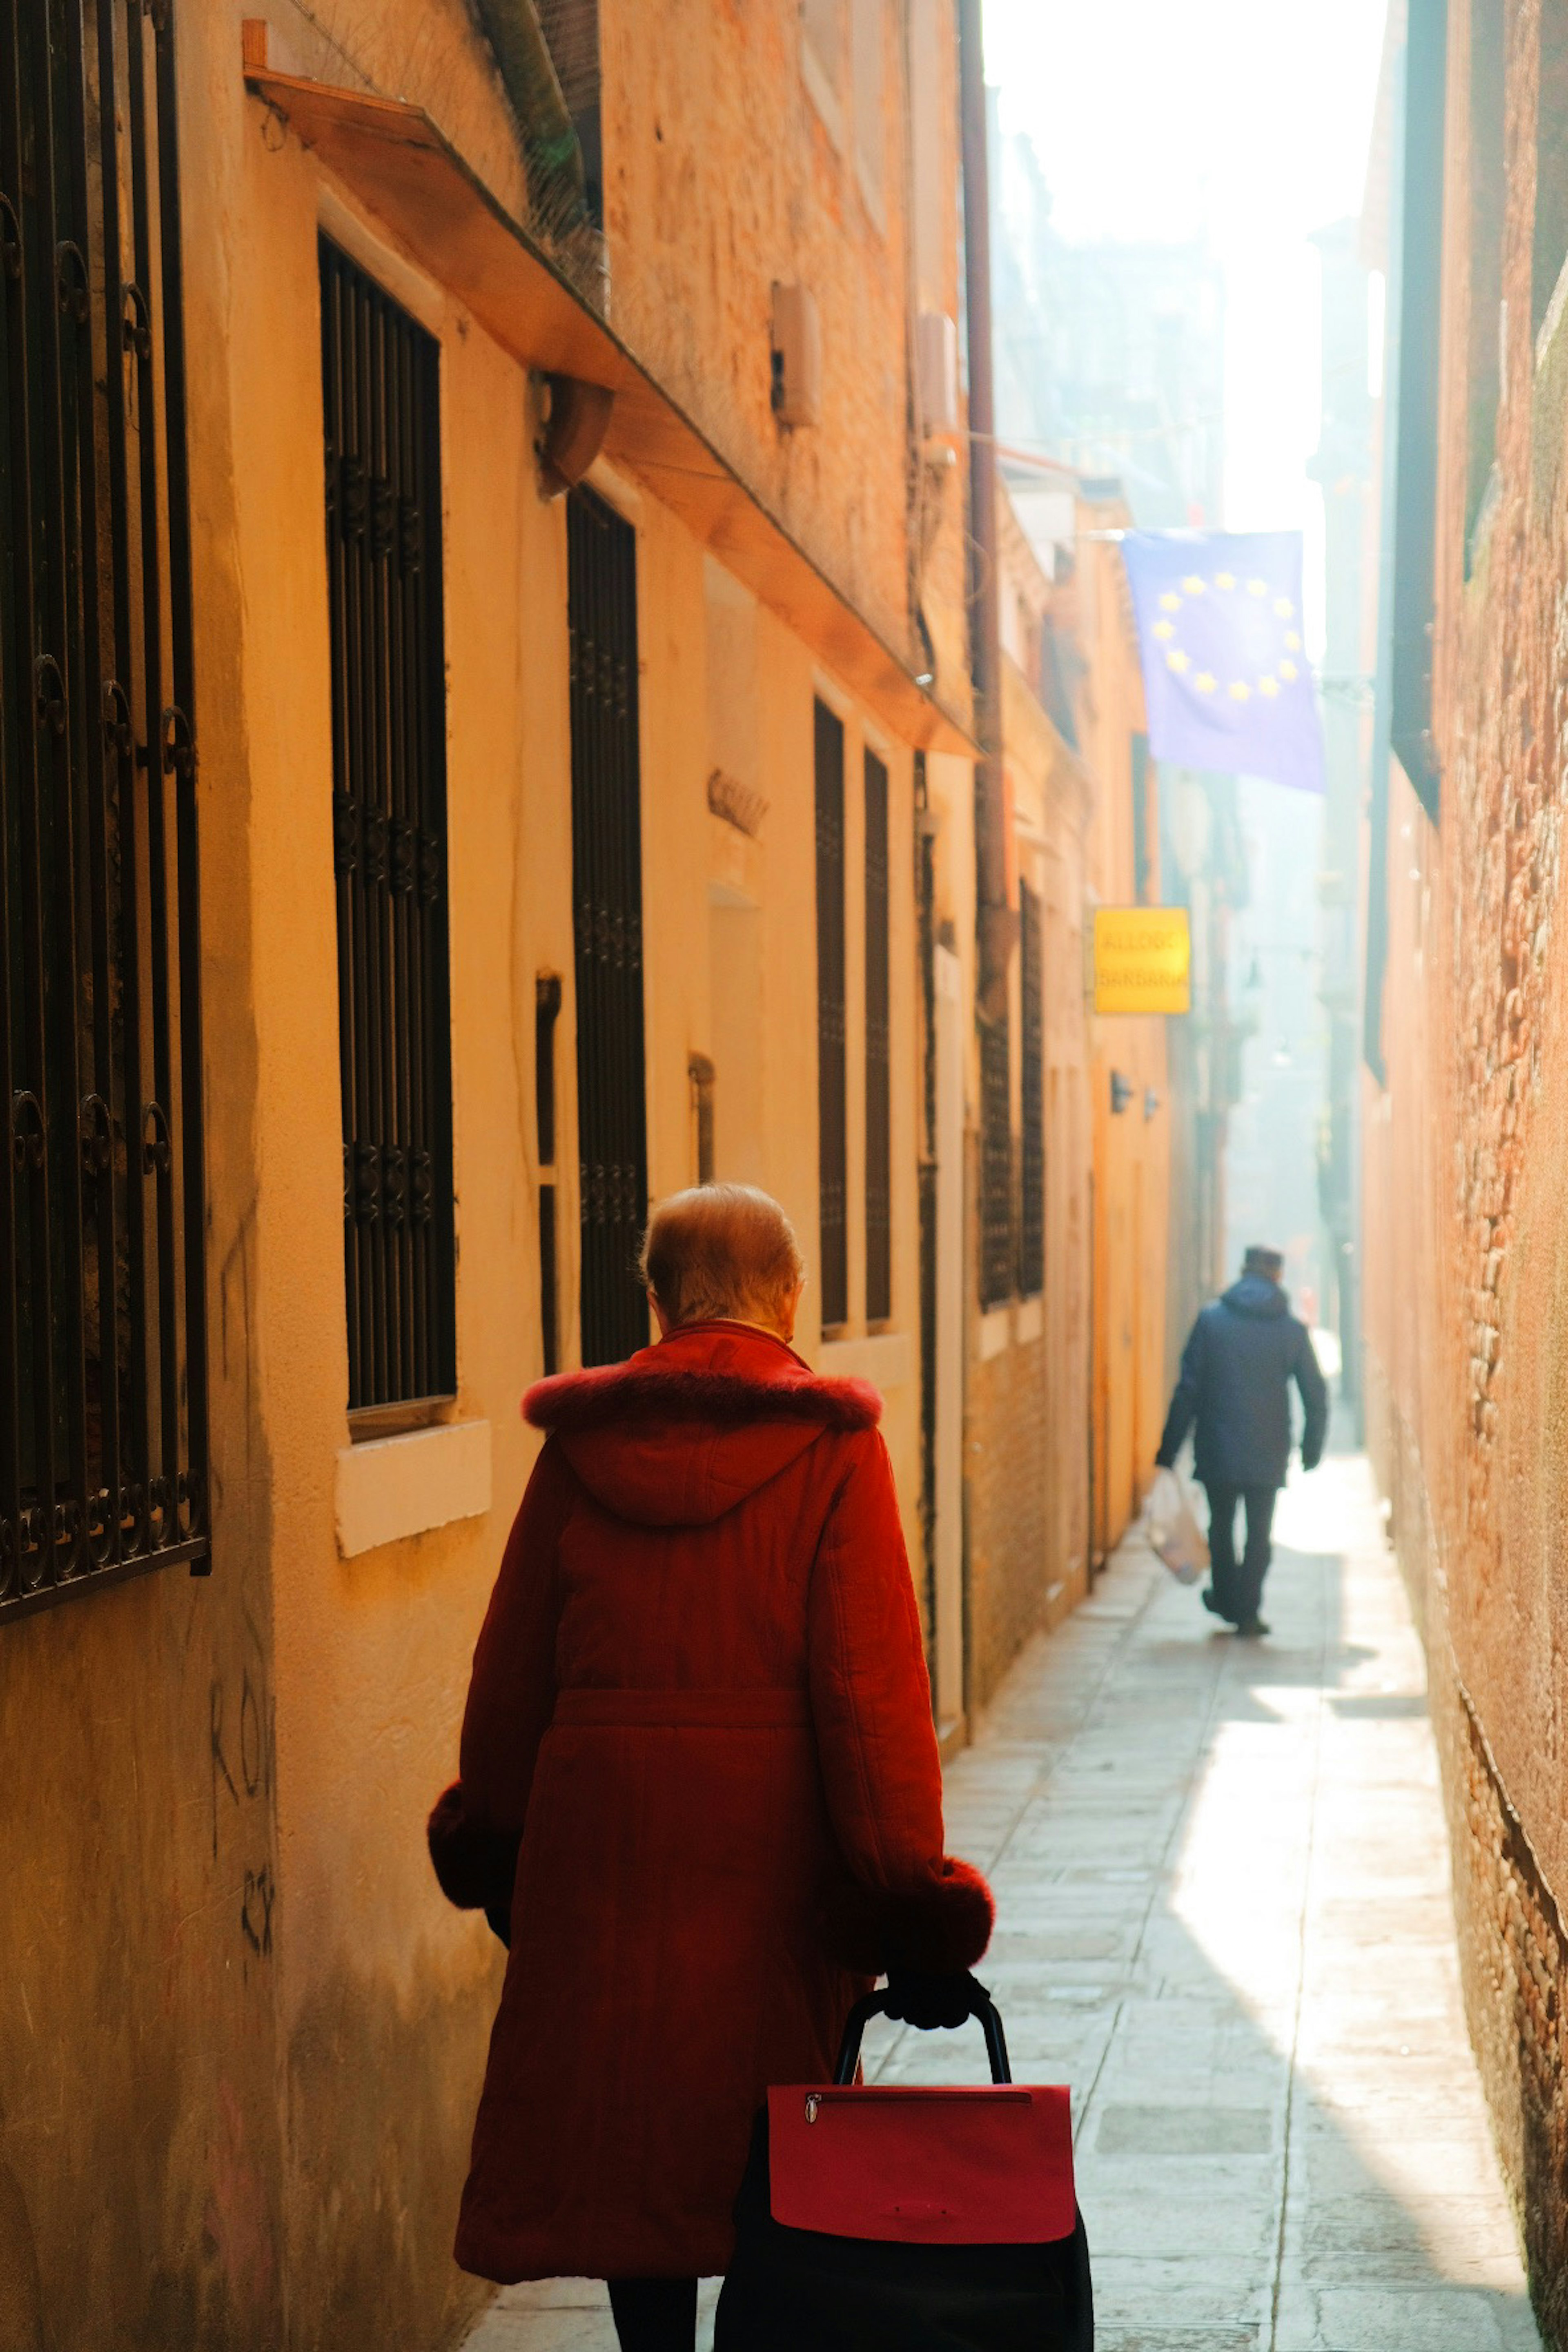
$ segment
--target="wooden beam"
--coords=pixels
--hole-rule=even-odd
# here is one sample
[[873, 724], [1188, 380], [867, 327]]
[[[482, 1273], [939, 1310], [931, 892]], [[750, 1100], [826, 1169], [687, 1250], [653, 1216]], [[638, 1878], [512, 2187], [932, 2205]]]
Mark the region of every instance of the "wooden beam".
[[529, 369], [574, 377], [609, 389], [616, 398], [604, 446], [605, 457], [640, 480], [902, 740], [916, 747], [974, 756], [974, 743], [961, 718], [919, 684], [909, 666], [784, 528], [699, 428], [637, 361], [520, 224], [510, 217], [420, 107], [273, 70], [267, 61], [266, 25], [247, 19], [242, 37], [246, 83], [391, 230], [414, 261], [464, 305], [500, 346]]

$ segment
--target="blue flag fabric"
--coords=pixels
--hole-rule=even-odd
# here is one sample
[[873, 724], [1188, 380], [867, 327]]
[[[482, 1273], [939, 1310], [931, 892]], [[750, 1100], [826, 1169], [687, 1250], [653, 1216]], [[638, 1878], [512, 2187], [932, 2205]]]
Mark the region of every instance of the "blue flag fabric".
[[1299, 531], [1244, 533], [1129, 531], [1121, 541], [1138, 626], [1150, 751], [1154, 758], [1215, 772], [1254, 775], [1312, 793], [1323, 791], [1322, 743], [1314, 682], [1302, 647], [1302, 537]]

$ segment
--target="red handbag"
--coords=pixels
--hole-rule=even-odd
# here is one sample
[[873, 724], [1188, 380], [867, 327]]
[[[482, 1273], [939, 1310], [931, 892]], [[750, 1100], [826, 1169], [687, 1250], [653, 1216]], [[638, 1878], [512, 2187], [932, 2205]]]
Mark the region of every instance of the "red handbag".
[[984, 1996], [973, 2009], [985, 2033], [993, 2080], [989, 2087], [868, 2086], [856, 2083], [864, 2024], [885, 2005], [879, 1994], [858, 2002], [847, 2023], [834, 2084], [771, 2086], [736, 2210], [737, 2249], [720, 2304], [716, 2344], [721, 2352], [791, 2352], [806, 2341], [824, 2352], [917, 2352], [926, 2345], [985, 2352], [1090, 2352], [1094, 2328], [1088, 2252], [1075, 2197], [1069, 2092], [1012, 2084], [1000, 2016]]

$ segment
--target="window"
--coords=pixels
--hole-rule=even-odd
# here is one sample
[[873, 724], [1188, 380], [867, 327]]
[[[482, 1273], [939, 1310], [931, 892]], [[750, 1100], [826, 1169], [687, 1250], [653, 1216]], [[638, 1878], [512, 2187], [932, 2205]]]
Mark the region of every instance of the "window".
[[845, 744], [843, 724], [823, 702], [815, 703], [815, 744], [821, 1317], [825, 1327], [842, 1325], [848, 1318], [847, 1193], [847, 1181], [845, 794]]
[[1536, 196], [1532, 242], [1531, 290], [1531, 341], [1540, 334], [1568, 254], [1568, 0], [1542, 0], [1540, 17], [1540, 56], [1538, 90]]
[[987, 1309], [1011, 1298], [1016, 1287], [1013, 1203], [1014, 1181], [1011, 1112], [1010, 1034], [1006, 1018], [992, 1023], [982, 1018], [979, 1024], [981, 1095], [980, 1118], [980, 1276], [982, 1307]]
[[1020, 1289], [1026, 1297], [1038, 1295], [1045, 1287], [1045, 1175], [1044, 1026], [1041, 901], [1026, 883], [1020, 886], [1021, 1056], [1020, 1118]]
[[887, 1321], [892, 1316], [889, 995], [889, 782], [886, 764], [868, 750], [864, 758], [865, 814], [865, 939], [866, 1315], [868, 1322]]
[[320, 244], [332, 696], [333, 785], [350, 1412], [377, 1410], [450, 1396], [456, 1389], [455, 1303], [445, 745], [446, 740], [437, 345], [379, 286], [325, 237]]
[[0, 1616], [16, 1615], [163, 1562], [207, 1560], [206, 1406], [195, 752], [173, 31], [165, 15], [38, 0], [9, 10], [0, 54], [0, 299], [5, 305], [5, 423], [0, 437], [0, 1099], [9, 1129], [0, 1144]]
[[595, 494], [579, 487], [568, 498], [570, 678], [581, 1233], [581, 1337], [584, 1365], [618, 1361], [647, 1343], [649, 1313], [636, 1263], [647, 1206], [641, 901], [639, 701], [635, 530]]

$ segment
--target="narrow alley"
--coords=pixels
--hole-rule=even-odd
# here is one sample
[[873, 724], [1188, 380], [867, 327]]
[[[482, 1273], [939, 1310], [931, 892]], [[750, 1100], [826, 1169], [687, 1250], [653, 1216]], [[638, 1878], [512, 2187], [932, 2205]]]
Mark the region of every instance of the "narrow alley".
[[[998, 1899], [999, 1932], [981, 1973], [1002, 2004], [1017, 2075], [1073, 2084], [1080, 2194], [1094, 2254], [1098, 2352], [1535, 2352], [1539, 2343], [1460, 2007], [1444, 1828], [1420, 1647], [1362, 1459], [1339, 1456], [1282, 1496], [1266, 1644], [1238, 1643], [1167, 1577], [1134, 1531], [1070, 1622], [1025, 1651], [974, 1745], [952, 1768], [948, 1796], [951, 1842], [988, 1869]], [[564, 2282], [503, 2292], [465, 2352], [614, 2352], [602, 2286]], [[973, 2077], [979, 2039], [884, 2029], [872, 2063], [879, 2079]]]

